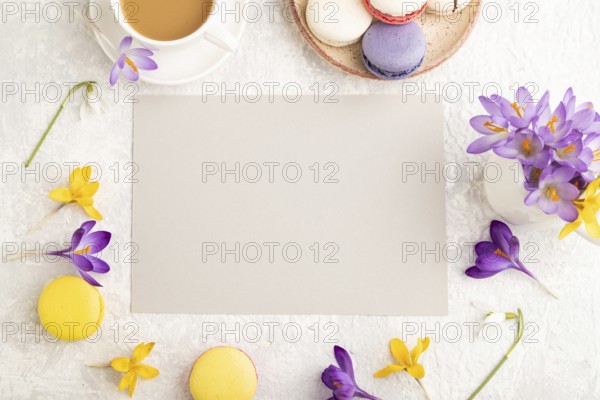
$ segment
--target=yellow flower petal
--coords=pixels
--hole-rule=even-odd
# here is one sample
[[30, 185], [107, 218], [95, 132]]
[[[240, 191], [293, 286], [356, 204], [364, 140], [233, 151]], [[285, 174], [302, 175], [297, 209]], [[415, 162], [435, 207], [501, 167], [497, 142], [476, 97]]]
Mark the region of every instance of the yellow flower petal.
[[561, 231], [559, 235], [559, 240], [563, 239], [580, 227], [582, 223], [582, 221], [581, 217], [578, 217], [578, 219], [566, 225]]
[[83, 207], [88, 207], [93, 205], [93, 199], [89, 197], [78, 197], [74, 200]]
[[52, 190], [49, 194], [49, 196], [52, 200], [64, 203], [68, 203], [72, 201], [72, 197], [70, 192], [68, 188], [57, 188], [59, 189]]
[[399, 338], [395, 338], [390, 341], [390, 350], [393, 355], [401, 366], [407, 367], [411, 365], [410, 355], [408, 349], [402, 340], [398, 339]]
[[600, 187], [600, 179], [597, 179], [588, 185], [585, 192], [585, 197], [586, 199], [590, 198], [595, 195], [598, 190]]
[[130, 386], [133, 381], [135, 380], [136, 376], [136, 374], [132, 371], [128, 371], [122, 378], [119, 384], [118, 390], [119, 389], [120, 391]]
[[111, 361], [110, 363], [111, 367], [117, 371], [122, 372], [128, 372], [130, 368], [130, 361], [128, 358], [124, 357], [119, 357], [121, 358], [116, 358]]
[[137, 379], [137, 375], [134, 374], [133, 378], [129, 386], [129, 390], [128, 393], [130, 397], [132, 397], [134, 393], [135, 387], [136, 389]]
[[155, 344], [154, 342], [146, 343], [148, 344], [141, 342], [134, 350], [132, 361], [132, 363], [136, 364], [144, 360], [151, 352]]
[[145, 379], [151, 379], [155, 378], [159, 375], [159, 371], [155, 368], [148, 365], [140, 364], [132, 366], [132, 369], [136, 374]]
[[395, 372], [399, 372], [404, 370], [407, 368], [396, 364], [392, 364], [378, 371], [374, 374], [374, 377], [379, 378], [383, 378], [388, 376]]
[[83, 208], [87, 215], [96, 220], [102, 220], [103, 218], [101, 214], [92, 206], [84, 206]]
[[89, 182], [90, 179], [93, 171], [92, 170], [91, 166], [85, 166], [82, 170], [82, 177], [85, 183]]
[[77, 193], [77, 196], [86, 197], [93, 197], [99, 188], [100, 184], [100, 183], [96, 181], [97, 182], [91, 182], [86, 184], [81, 187]]
[[420, 364], [416, 364], [407, 368], [407, 372], [412, 376], [417, 379], [421, 379], [425, 376], [425, 372], [424, 367]]
[[423, 341], [420, 337], [417, 341], [417, 344], [413, 350], [411, 352], [411, 364], [416, 364], [418, 361], [422, 353], [426, 351], [429, 346], [430, 341], [429, 337], [426, 337]]
[[78, 167], [73, 170], [69, 179], [70, 187], [70, 189], [72, 193], [76, 193], [86, 182], [83, 175], [83, 170], [79, 167]]
[[590, 222], [585, 224], [585, 227], [587, 232], [592, 238], [596, 238], [596, 239], [600, 238], [600, 225], [597, 220], [594, 220]]

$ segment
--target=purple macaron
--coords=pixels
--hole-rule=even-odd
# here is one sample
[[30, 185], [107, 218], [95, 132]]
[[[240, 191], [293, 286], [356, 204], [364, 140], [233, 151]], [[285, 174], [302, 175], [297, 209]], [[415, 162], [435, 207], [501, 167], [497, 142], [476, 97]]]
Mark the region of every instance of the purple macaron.
[[377, 77], [390, 80], [403, 79], [414, 73], [422, 63], [426, 53], [426, 43], [424, 35], [418, 24], [414, 22], [401, 25], [393, 25], [380, 22], [375, 22], [364, 35], [362, 43], [363, 60], [367, 69]]

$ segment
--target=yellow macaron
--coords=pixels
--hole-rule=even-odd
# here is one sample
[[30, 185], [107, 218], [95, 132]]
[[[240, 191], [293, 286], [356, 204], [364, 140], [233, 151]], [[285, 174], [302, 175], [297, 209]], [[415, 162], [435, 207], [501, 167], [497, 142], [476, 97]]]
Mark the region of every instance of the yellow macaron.
[[63, 276], [49, 283], [43, 290], [38, 303], [38, 312], [41, 323], [49, 334], [61, 340], [68, 341], [78, 341], [89, 337], [97, 333], [104, 316], [104, 301], [98, 289], [90, 285], [80, 277], [72, 276]]
[[251, 360], [243, 351], [230, 347], [215, 347], [202, 354], [193, 367], [190, 377], [190, 390], [194, 400], [252, 400], [256, 392], [258, 380], [255, 366]]

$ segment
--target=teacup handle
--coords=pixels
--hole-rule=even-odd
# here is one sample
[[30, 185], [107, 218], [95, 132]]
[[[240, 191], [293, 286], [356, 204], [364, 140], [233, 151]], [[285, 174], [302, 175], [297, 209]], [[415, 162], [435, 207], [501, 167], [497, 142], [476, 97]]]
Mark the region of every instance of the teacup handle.
[[233, 52], [236, 48], [238, 44], [238, 40], [230, 33], [222, 27], [216, 26], [217, 27], [212, 27], [204, 34], [204, 38], [211, 43], [222, 49], [226, 51]]

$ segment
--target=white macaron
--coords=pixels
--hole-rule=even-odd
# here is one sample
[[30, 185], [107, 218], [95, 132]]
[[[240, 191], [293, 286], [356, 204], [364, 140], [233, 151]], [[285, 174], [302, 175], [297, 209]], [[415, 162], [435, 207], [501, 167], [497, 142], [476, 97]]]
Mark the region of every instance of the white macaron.
[[363, 4], [362, 0], [309, 0], [306, 11], [306, 18], [309, 29], [321, 42], [336, 47], [343, 47], [358, 42], [362, 36], [370, 26], [373, 20], [372, 16]]

